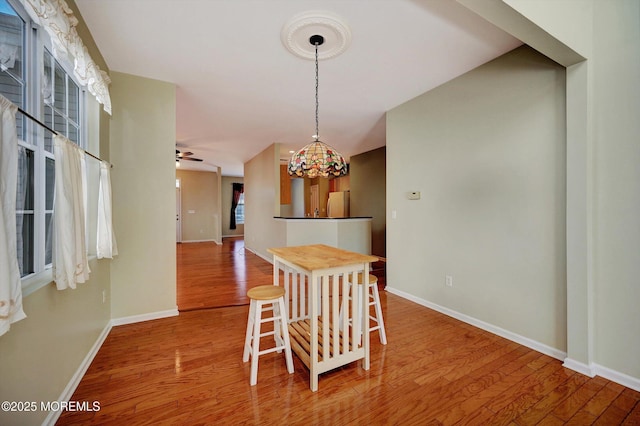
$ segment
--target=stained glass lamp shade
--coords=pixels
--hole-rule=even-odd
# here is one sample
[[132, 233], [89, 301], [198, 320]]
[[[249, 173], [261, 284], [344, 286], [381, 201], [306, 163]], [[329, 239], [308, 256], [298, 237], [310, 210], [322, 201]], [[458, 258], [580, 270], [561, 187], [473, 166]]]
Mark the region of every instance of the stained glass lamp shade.
[[343, 156], [334, 149], [320, 141], [314, 141], [293, 154], [289, 163], [288, 169], [289, 175], [306, 176], [310, 178], [321, 177], [339, 176], [347, 174], [347, 164]]

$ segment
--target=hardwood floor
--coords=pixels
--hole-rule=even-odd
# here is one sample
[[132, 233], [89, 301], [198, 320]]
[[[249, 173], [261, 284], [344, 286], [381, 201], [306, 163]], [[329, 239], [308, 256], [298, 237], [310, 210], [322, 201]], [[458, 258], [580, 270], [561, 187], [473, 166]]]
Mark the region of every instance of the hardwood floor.
[[[99, 401], [101, 410], [96, 412], [63, 412], [58, 425], [231, 424], [283, 425], [287, 424], [348, 425], [357, 424], [448, 425], [458, 424], [489, 425], [640, 425], [640, 393], [599, 377], [589, 378], [564, 368], [559, 361], [381, 290], [388, 342], [386, 346], [379, 343], [377, 332], [372, 333], [371, 369], [364, 372], [357, 363], [320, 375], [319, 392], [310, 392], [308, 371], [294, 354], [295, 373], [287, 374], [283, 354], [272, 353], [260, 357], [257, 386], [249, 386], [250, 363], [242, 363], [243, 342], [248, 312], [247, 305], [183, 311], [179, 316], [113, 328], [72, 397], [74, 401]], [[242, 280], [233, 262], [241, 257], [232, 254], [216, 260], [224, 272], [218, 273], [228, 282], [238, 278], [240, 287], [255, 280]], [[244, 261], [270, 277], [270, 265], [258, 257], [245, 253]], [[207, 288], [216, 289], [202, 285], [192, 272], [190, 280], [204, 298]], [[227, 291], [235, 297], [247, 290]]]
[[210, 242], [177, 244], [177, 304], [180, 311], [227, 306], [244, 305], [249, 303], [246, 293], [249, 289], [258, 285], [270, 284], [273, 280], [271, 265], [252, 252], [244, 249], [244, 241], [242, 237], [224, 238], [222, 245]]

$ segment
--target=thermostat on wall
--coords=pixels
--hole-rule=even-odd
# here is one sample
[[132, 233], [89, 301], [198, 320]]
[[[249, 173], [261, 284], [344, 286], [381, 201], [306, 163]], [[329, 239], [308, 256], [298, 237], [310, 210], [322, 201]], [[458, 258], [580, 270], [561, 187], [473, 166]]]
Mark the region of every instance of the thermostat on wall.
[[421, 196], [420, 192], [418, 191], [407, 192], [407, 198], [410, 200], [419, 200]]

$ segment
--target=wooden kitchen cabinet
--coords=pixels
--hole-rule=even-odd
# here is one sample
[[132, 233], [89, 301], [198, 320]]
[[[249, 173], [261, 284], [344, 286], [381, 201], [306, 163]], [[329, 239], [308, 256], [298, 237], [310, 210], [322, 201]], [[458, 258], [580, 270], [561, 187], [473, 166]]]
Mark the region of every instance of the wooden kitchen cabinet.
[[287, 166], [286, 164], [280, 164], [280, 204], [291, 204], [291, 177], [288, 173]]

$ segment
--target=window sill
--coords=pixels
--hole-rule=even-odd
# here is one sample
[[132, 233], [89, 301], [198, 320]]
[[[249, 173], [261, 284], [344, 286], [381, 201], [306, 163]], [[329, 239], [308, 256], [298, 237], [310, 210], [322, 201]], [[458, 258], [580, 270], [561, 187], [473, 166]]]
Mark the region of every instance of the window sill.
[[53, 273], [51, 268], [47, 268], [42, 272], [33, 275], [29, 277], [22, 280], [22, 297], [24, 298], [29, 295], [33, 293], [43, 287], [53, 282]]
[[[37, 274], [35, 274], [27, 278], [22, 279], [22, 297], [24, 298], [49, 284], [53, 282], [53, 275], [52, 268], [50, 267]], [[96, 255], [89, 255], [88, 260], [90, 262], [97, 259]]]

